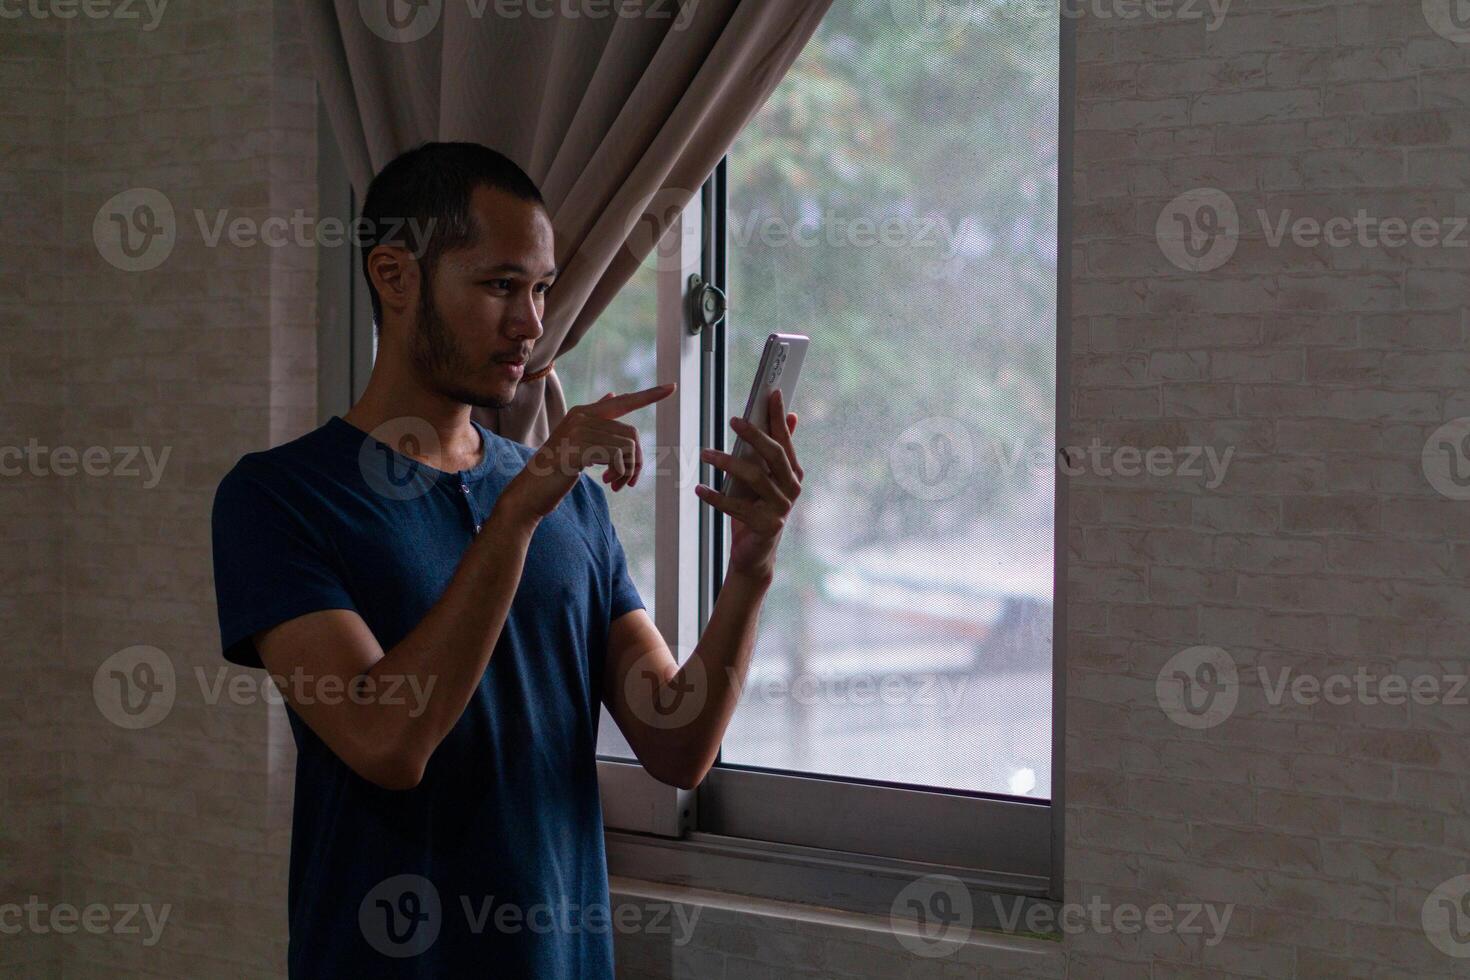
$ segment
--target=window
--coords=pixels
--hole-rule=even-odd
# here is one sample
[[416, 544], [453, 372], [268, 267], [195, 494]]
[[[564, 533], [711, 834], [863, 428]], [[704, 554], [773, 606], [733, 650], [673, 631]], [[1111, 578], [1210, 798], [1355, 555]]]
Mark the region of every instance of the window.
[[[703, 444], [725, 449], [765, 338], [771, 332], [805, 332], [813, 338], [796, 406], [807, 485], [782, 544], [780, 572], [763, 610], [751, 674], [714, 771], [690, 794], [640, 779], [625, 760], [603, 759], [611, 871], [798, 900], [888, 912], [895, 880], [935, 864], [966, 871], [972, 888], [1060, 896], [1056, 661], [1059, 493], [1053, 452], [1061, 437], [1058, 369], [1065, 347], [1061, 235], [1064, 25], [1032, 4], [968, 4], [963, 19], [904, 20], [895, 4], [858, 0], [834, 6], [808, 48], [659, 250], [671, 283], [697, 273], [727, 289], [732, 313], [720, 326], [693, 335], [677, 310], [662, 316], [661, 350], [688, 371], [688, 350], [699, 350], [694, 387], [670, 369], [658, 374], [700, 401], [699, 442], [691, 425], [677, 430], [687, 459]], [[717, 592], [726, 532], [700, 515], [699, 624], [660, 621], [696, 641]], [[689, 249], [691, 227], [702, 231], [702, 248]], [[781, 860], [780, 880], [758, 872]]]
[[[682, 662], [697, 642], [717, 598], [729, 527], [689, 492], [695, 476], [679, 474], [702, 445], [725, 449], [767, 333], [804, 332], [813, 338], [796, 405], [806, 482], [761, 619], [751, 674], [714, 771], [695, 792], [660, 785], [642, 770], [604, 708], [598, 745], [611, 873], [886, 914], [904, 885], [940, 866], [970, 889], [1060, 899], [1060, 677], [1054, 641], [1061, 633], [1059, 530], [1066, 500], [1052, 460], [1064, 437], [1066, 217], [1071, 36], [1065, 19], [1027, 0], [944, 5], [853, 0], [835, 5], [797, 64], [643, 267], [558, 370], [569, 405], [678, 380], [679, 392], [637, 417], [650, 456], [640, 485], [608, 497], [633, 577], [659, 628]], [[352, 249], [322, 265], [323, 365], [322, 412], [345, 411], [371, 369], [372, 328]], [[692, 330], [685, 305], [695, 275], [727, 291], [732, 313], [716, 327]], [[353, 213], [344, 174], [323, 115], [323, 213]], [[699, 482], [715, 483], [713, 469], [700, 465]]]
[[950, 43], [946, 35], [901, 29], [853, 5], [837, 5], [793, 71], [729, 154], [730, 289], [739, 312], [729, 325], [730, 378], [741, 384], [752, 375], [769, 331], [809, 331], [815, 341], [801, 396], [808, 420], [800, 438], [811, 480], [782, 544], [783, 579], [767, 601], [751, 682], [782, 694], [754, 697], [734, 719], [721, 759], [729, 765], [1049, 799], [1055, 382], [1056, 198], [1056, 51], [1040, 31], [999, 31], [998, 44]]
[[[656, 258], [644, 264], [570, 355], [559, 358], [556, 370], [568, 406], [595, 402], [608, 392], [620, 393], [636, 391], [656, 386], [657, 290]], [[645, 458], [645, 471], [638, 485], [607, 493], [609, 508], [628, 561], [631, 576], [651, 616], [657, 617], [655, 578], [654, 525], [655, 492], [660, 476]], [[632, 761], [635, 755], [604, 706], [599, 729], [598, 750], [601, 756]], [[646, 448], [656, 443], [651, 413], [645, 409], [625, 420], [640, 426], [640, 440]]]

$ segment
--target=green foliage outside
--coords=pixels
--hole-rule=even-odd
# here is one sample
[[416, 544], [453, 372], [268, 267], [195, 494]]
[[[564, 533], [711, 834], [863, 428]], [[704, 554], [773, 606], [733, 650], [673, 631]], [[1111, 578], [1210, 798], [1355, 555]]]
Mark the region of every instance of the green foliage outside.
[[[841, 499], [845, 539], [814, 541], [807, 525], [797, 520], [783, 540], [780, 578], [762, 624], [790, 637], [819, 588], [827, 560], [853, 548], [945, 534], [1038, 509], [1024, 466], [1010, 475], [983, 468], [958, 497], [936, 504], [915, 498], [894, 481], [888, 448], [907, 427], [929, 416], [960, 418], [984, 452], [1005, 453], [1054, 443], [1058, 21], [1037, 14], [1037, 3], [959, 2], [925, 25], [903, 14], [923, 0], [837, 0], [813, 41], [731, 152], [731, 414], [739, 412], [765, 336], [772, 331], [809, 333], [814, 342], [797, 407], [802, 420], [796, 439], [809, 475], [802, 502]], [[572, 404], [653, 384], [654, 280], [645, 267], [559, 371]], [[647, 485], [609, 497], [639, 585], [652, 606], [652, 495]], [[640, 421], [651, 444], [653, 421], [650, 411]]]

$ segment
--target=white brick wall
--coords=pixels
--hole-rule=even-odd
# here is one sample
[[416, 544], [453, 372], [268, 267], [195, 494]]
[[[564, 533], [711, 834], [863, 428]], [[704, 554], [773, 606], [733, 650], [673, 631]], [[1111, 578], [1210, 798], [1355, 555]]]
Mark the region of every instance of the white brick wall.
[[[64, 34], [54, 22], [11, 25], [0, 29], [0, 85], [8, 95], [0, 109], [0, 146], [4, 147], [0, 176], [0, 381], [6, 393], [0, 404], [0, 444], [23, 445], [28, 437], [53, 446], [61, 433], [63, 339], [61, 269], [65, 253], [61, 222], [64, 184], [56, 164], [63, 154]], [[65, 571], [62, 559], [63, 517], [45, 480], [26, 475], [0, 479], [0, 547], [8, 558], [0, 577], [0, 669], [7, 682], [0, 686], [0, 799], [0, 896], [35, 891], [54, 893], [60, 888], [64, 748], [59, 698], [63, 673], [56, 653], [61, 643]], [[0, 936], [0, 975], [23, 978], [60, 977], [61, 950], [40, 936]]]
[[[1236, 451], [1225, 481], [1213, 491], [1185, 481], [1085, 481], [1074, 486], [1068, 749], [1069, 900], [1143, 889], [1154, 902], [1238, 902], [1227, 940], [1212, 949], [1189, 943], [1069, 941], [1069, 975], [1329, 977], [1464, 976], [1470, 963], [1439, 954], [1419, 927], [1426, 893], [1468, 867], [1464, 849], [1448, 827], [1464, 801], [1464, 707], [1270, 703], [1255, 668], [1327, 676], [1366, 668], [1378, 676], [1463, 672], [1463, 650], [1429, 638], [1455, 635], [1468, 598], [1451, 541], [1470, 512], [1437, 494], [1421, 472], [1421, 451], [1431, 431], [1459, 413], [1470, 249], [1273, 246], [1256, 214], [1352, 218], [1361, 208], [1381, 218], [1465, 215], [1466, 82], [1470, 48], [1435, 35], [1416, 2], [1235, 2], [1217, 31], [1171, 23], [1080, 21], [1073, 402], [1077, 438], [1119, 443], [1128, 422], [1183, 425], [1190, 440]], [[1240, 704], [1224, 723], [1199, 732], [1169, 722], [1154, 697], [1154, 680], [1167, 659], [1196, 644], [1224, 647], [1241, 667]], [[1153, 234], [1159, 214], [1174, 197], [1205, 186], [1227, 192], [1241, 214], [1238, 249], [1220, 269], [1190, 273], [1165, 260]]]
[[[10, 562], [0, 600], [7, 682], [0, 694], [6, 812], [0, 823], [0, 902], [170, 904], [172, 910], [158, 946], [145, 947], [138, 937], [87, 934], [0, 937], [0, 974], [66, 976], [277, 976], [283, 974], [286, 859], [291, 759], [271, 756], [280, 735], [265, 708], [205, 705], [192, 671], [220, 666], [211, 577], [208, 514], [218, 480], [239, 455], [311, 428], [315, 417], [315, 256], [307, 249], [204, 247], [193, 209], [257, 217], [315, 208], [315, 101], [291, 0], [251, 0], [245, 3], [168, 4], [155, 30], [114, 18], [0, 20], [7, 93], [5, 159], [0, 179], [6, 229], [0, 291], [0, 351], [5, 445], [142, 446], [171, 453], [156, 488], [123, 478], [75, 476], [0, 482], [0, 535], [27, 560]], [[91, 696], [93, 675], [108, 655], [136, 643], [158, 647], [172, 658], [180, 682], [178, 699], [165, 723], [143, 731], [123, 732], [101, 716]], [[110, 196], [137, 186], [162, 191], [175, 209], [178, 242], [163, 267], [145, 272], [123, 272], [105, 261], [93, 241], [93, 219]]]

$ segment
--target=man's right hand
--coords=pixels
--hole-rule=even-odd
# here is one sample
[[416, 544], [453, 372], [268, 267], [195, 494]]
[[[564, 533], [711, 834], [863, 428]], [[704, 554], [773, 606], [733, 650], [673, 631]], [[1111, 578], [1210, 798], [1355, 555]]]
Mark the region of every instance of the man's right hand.
[[550, 514], [576, 483], [583, 469], [594, 464], [608, 466], [604, 479], [615, 492], [635, 483], [643, 465], [643, 455], [636, 426], [617, 420], [635, 410], [660, 401], [672, 394], [678, 386], [673, 383], [617, 396], [608, 394], [596, 403], [572, 407], [520, 473], [508, 485], [500, 498], [537, 520]]

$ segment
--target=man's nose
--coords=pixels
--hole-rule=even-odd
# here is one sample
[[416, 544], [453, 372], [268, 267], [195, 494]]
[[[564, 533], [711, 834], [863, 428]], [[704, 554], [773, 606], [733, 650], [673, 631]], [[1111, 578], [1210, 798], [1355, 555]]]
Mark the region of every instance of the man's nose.
[[513, 334], [517, 339], [528, 338], [533, 341], [539, 338], [544, 332], [541, 315], [537, 308], [537, 304], [532, 293], [522, 293], [511, 306], [509, 319]]

